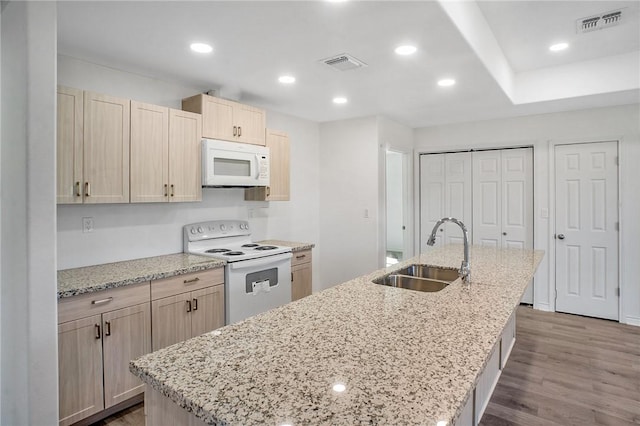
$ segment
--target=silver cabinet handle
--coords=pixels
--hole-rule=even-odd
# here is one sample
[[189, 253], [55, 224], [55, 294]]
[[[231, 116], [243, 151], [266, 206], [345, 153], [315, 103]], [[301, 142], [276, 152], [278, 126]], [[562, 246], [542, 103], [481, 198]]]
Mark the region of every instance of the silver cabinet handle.
[[186, 280], [183, 281], [184, 284], [188, 284], [196, 282], [200, 280], [199, 276], [194, 278]]
[[193, 311], [196, 311], [198, 308], [198, 301], [195, 297], [192, 302], [193, 304]]
[[238, 137], [241, 137], [242, 133], [241, 128], [241, 126], [238, 126]]
[[237, 136], [237, 126], [233, 126], [233, 136]]
[[78, 180], [75, 184], [76, 191], [76, 195], [77, 197], [81, 197], [82, 196], [80, 188], [80, 183]]
[[563, 234], [558, 234], [557, 237], [558, 239], [563, 240], [565, 239], [565, 235]]
[[95, 337], [96, 339], [100, 339], [101, 335], [100, 330], [100, 326], [99, 324], [95, 324]]
[[168, 184], [164, 184], [164, 197], [167, 197], [168, 195]]
[[98, 305], [107, 303], [112, 301], [113, 299], [113, 297], [109, 297], [104, 299], [98, 300], [94, 300], [90, 303], [93, 305]]
[[174, 184], [171, 184], [170, 187], [171, 193], [170, 191], [170, 196], [173, 197], [174, 197]]
[[306, 257], [306, 255], [298, 255], [297, 254], [296, 259], [301, 259]]
[[106, 321], [105, 324], [105, 336], [110, 336], [111, 334], [111, 325], [110, 321]]
[[188, 313], [192, 311], [192, 307], [191, 302], [192, 301], [188, 300], [186, 302], [186, 312]]
[[90, 184], [89, 182], [85, 182], [85, 196], [89, 197], [90, 195]]

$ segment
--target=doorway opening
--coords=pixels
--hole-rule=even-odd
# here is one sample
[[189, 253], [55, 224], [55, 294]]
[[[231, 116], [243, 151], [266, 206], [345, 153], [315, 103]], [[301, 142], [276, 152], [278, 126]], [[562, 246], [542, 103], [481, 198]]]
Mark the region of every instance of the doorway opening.
[[408, 187], [407, 154], [402, 152], [387, 149], [385, 157], [385, 195], [386, 227], [385, 246], [385, 266], [390, 266], [410, 257], [411, 254], [407, 248], [407, 228], [409, 208], [408, 207]]

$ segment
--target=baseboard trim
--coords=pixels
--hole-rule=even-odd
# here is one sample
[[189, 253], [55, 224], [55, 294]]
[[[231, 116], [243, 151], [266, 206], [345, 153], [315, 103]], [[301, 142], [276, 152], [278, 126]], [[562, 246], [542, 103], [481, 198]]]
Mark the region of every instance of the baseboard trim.
[[640, 326], [640, 317], [628, 316], [626, 316], [624, 322], [626, 324], [636, 326]]
[[550, 304], [546, 303], [534, 302], [533, 307], [533, 308], [537, 310], [549, 312], [553, 312], [555, 310], [551, 309], [551, 308]]

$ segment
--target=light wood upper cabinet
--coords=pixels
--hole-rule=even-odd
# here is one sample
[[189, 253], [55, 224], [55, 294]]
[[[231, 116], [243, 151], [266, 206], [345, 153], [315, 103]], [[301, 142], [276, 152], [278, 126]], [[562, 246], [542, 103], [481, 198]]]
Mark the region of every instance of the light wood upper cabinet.
[[59, 407], [60, 425], [70, 425], [84, 418], [103, 410], [102, 353], [102, 342], [100, 338], [101, 320], [101, 315], [96, 315], [59, 324], [58, 329], [59, 392]]
[[131, 101], [131, 133], [130, 164], [130, 202], [160, 202], [167, 201], [169, 174], [169, 108], [139, 102]]
[[201, 153], [200, 145], [202, 136], [202, 115], [179, 110], [169, 109], [169, 183], [170, 189], [169, 201], [175, 202], [202, 201]]
[[311, 250], [306, 250], [293, 253], [291, 262], [292, 282], [291, 299], [294, 301], [310, 295], [312, 294], [312, 254]]
[[83, 194], [82, 190], [83, 178], [83, 90], [58, 86], [57, 95], [57, 135], [56, 139], [57, 191], [57, 204], [74, 204], [83, 202]]
[[266, 129], [266, 144], [270, 151], [270, 187], [261, 187], [247, 188], [245, 191], [245, 200], [250, 201], [290, 201], [290, 142], [288, 133], [276, 130]]
[[130, 139], [130, 100], [84, 91], [84, 151], [83, 155], [84, 195], [84, 203], [129, 203], [129, 161]]
[[202, 114], [202, 137], [207, 138], [225, 140], [265, 146], [266, 114], [264, 110], [235, 102], [202, 94], [182, 100], [182, 110], [189, 111]]

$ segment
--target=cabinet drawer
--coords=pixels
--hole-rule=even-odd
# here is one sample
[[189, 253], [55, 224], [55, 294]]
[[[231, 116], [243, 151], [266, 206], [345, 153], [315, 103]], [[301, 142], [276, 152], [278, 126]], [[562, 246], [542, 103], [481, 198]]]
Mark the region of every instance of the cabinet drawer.
[[301, 251], [292, 253], [291, 267], [296, 266], [301, 264], [308, 263], [312, 261], [312, 255], [311, 250], [303, 250], [305, 251]]
[[157, 280], [151, 282], [151, 296], [152, 300], [171, 296], [189, 291], [198, 290], [207, 287], [224, 283], [224, 268], [217, 268], [215, 269], [201, 271], [194, 273], [184, 274], [165, 279]]
[[150, 293], [150, 285], [148, 281], [143, 283], [116, 288], [60, 299], [58, 302], [58, 322], [61, 323], [103, 313], [130, 306], [147, 302], [149, 301]]

